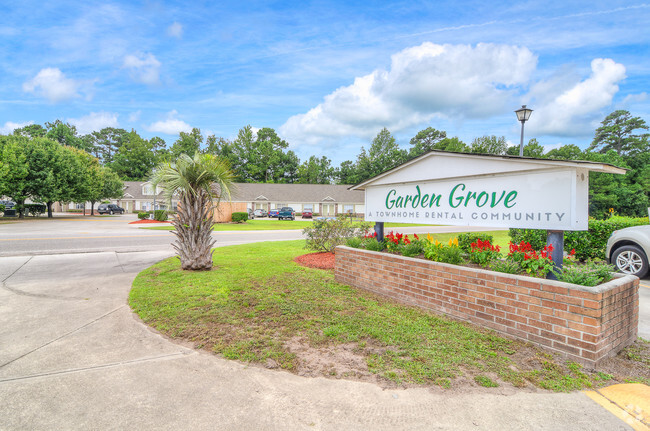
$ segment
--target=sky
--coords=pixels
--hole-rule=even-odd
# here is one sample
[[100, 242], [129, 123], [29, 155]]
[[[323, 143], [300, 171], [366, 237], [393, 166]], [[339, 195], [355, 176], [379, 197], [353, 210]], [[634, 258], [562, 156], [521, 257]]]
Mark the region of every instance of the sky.
[[170, 2], [158, 1], [19, 1], [0, 0], [0, 77], [0, 133], [5, 134], [22, 125], [60, 120], [74, 124], [82, 135], [106, 127], [134, 129], [144, 137], [161, 136], [170, 146], [182, 131], [200, 128], [203, 134], [233, 139], [243, 126], [274, 128], [303, 161], [312, 155], [329, 157], [335, 166], [345, 160], [355, 160], [362, 146], [368, 148], [379, 131], [386, 126], [403, 149], [418, 131], [431, 126], [467, 143], [483, 135], [505, 136], [512, 145], [519, 145], [520, 126], [513, 111], [525, 104], [534, 111], [525, 126], [525, 140], [535, 138], [548, 150], [567, 144], [588, 147], [600, 122], [613, 110], [624, 109], [650, 122], [650, 4], [634, 1], [522, 1], [518, 2], [454, 1], [218, 1]]

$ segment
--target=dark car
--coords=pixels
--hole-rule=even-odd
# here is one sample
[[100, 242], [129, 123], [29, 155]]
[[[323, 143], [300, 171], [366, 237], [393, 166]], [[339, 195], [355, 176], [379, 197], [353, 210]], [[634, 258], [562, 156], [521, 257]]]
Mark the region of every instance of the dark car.
[[279, 220], [289, 219], [291, 220], [295, 220], [295, 213], [292, 207], [282, 207], [279, 211], [278, 216]]
[[273, 209], [268, 212], [269, 217], [278, 218], [279, 216], [279, 210], [275, 209]]
[[310, 219], [313, 218], [313, 212], [309, 210], [304, 210], [302, 213], [302, 217], [303, 219], [308, 218]]
[[115, 204], [100, 204], [97, 210], [99, 214], [116, 214], [114, 213], [124, 214], [125, 210], [117, 205]]
[[8, 200], [0, 200], [0, 205], [4, 205], [5, 207], [5, 209], [12, 209], [16, 204], [15, 202]]

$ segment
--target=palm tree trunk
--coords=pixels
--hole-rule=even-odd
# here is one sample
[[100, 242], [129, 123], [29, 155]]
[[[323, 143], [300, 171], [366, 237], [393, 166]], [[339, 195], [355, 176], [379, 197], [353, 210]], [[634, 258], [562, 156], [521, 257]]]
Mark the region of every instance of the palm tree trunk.
[[197, 194], [187, 193], [182, 193], [176, 217], [172, 223], [176, 229], [173, 233], [177, 236], [177, 240], [172, 244], [179, 256], [182, 270], [208, 270], [212, 268], [212, 247], [216, 241], [211, 236], [214, 223], [212, 215], [212, 201], [204, 190], [199, 190]]

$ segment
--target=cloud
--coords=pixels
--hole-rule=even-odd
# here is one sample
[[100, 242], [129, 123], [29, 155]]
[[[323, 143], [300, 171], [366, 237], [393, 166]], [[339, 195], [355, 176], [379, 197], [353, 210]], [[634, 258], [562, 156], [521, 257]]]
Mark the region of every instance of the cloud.
[[0, 134], [4, 135], [8, 135], [13, 133], [14, 130], [20, 128], [24, 127], [28, 125], [34, 124], [34, 122], [32, 121], [25, 122], [21, 123], [17, 123], [9, 121], [8, 121], [2, 126], [0, 126]]
[[175, 118], [178, 114], [176, 110], [172, 110], [167, 115], [167, 119], [163, 121], [158, 121], [153, 123], [147, 127], [145, 127], [147, 131], [166, 134], [171, 135], [176, 135], [182, 132], [189, 132], [193, 129], [190, 125], [179, 119]]
[[631, 104], [640, 103], [645, 101], [648, 100], [649, 96], [647, 92], [644, 92], [636, 94], [631, 94], [627, 95], [621, 103], [621, 105], [626, 106], [630, 105]]
[[123, 64], [123, 68], [128, 69], [131, 77], [134, 81], [150, 85], [158, 84], [161, 64], [152, 53], [138, 53], [125, 56]]
[[141, 110], [137, 110], [137, 111], [130, 113], [128, 117], [128, 121], [131, 123], [135, 122], [139, 120], [142, 112]]
[[23, 84], [23, 90], [43, 97], [47, 99], [52, 103], [56, 103], [81, 96], [77, 93], [81, 83], [72, 79], [66, 78], [59, 68], [44, 68], [38, 72], [36, 76]]
[[534, 85], [526, 97], [534, 111], [527, 125], [531, 133], [538, 134], [548, 134], [560, 136], [575, 136], [593, 133], [594, 126], [602, 116], [601, 110], [611, 105], [613, 98], [619, 89], [618, 82], [625, 78], [626, 68], [621, 64], [617, 63], [610, 59], [597, 58], [591, 61], [591, 75], [584, 80], [576, 82], [566, 74], [542, 81]]
[[348, 136], [371, 137], [383, 126], [394, 132], [431, 120], [435, 117], [462, 118], [486, 118], [502, 112], [514, 95], [514, 87], [527, 83], [536, 66], [537, 58], [526, 48], [505, 45], [479, 44], [473, 47], [468, 45], [439, 45], [428, 42], [406, 49], [391, 56], [391, 70], [376, 70], [365, 76], [357, 77], [352, 85], [340, 88], [325, 97], [324, 101], [304, 114], [292, 116], [280, 127], [279, 132], [290, 139], [312, 144], [324, 139]]
[[167, 34], [172, 37], [181, 38], [183, 34], [183, 27], [180, 23], [176, 22], [175, 22], [167, 28]]
[[68, 122], [76, 127], [79, 134], [87, 134], [107, 127], [111, 127], [115, 128], [119, 126], [118, 119], [118, 114], [106, 112], [91, 112], [91, 113], [80, 118], [69, 118]]

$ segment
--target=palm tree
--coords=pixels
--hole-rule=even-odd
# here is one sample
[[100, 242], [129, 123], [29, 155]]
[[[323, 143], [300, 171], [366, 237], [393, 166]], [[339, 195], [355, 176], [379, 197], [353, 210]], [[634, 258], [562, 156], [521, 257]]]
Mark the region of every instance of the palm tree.
[[212, 268], [212, 247], [216, 241], [211, 237], [212, 229], [214, 224], [213, 213], [216, 204], [223, 198], [230, 199], [230, 195], [233, 184], [234, 176], [227, 162], [213, 155], [197, 153], [192, 157], [182, 153], [175, 162], [163, 162], [155, 169], [152, 179], [154, 186], [161, 185], [164, 191], [165, 198], [170, 202], [173, 195], [179, 199], [177, 215], [172, 222], [175, 228], [174, 233], [178, 239], [172, 244], [179, 256], [182, 270], [208, 270]]

